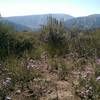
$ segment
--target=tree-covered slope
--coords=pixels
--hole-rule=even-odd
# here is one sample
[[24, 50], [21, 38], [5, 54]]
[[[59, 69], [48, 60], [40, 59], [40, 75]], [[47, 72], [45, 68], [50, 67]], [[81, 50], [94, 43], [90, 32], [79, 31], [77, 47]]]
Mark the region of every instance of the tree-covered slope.
[[76, 28], [82, 30], [89, 30], [93, 28], [93, 29], [100, 28], [100, 14], [96, 14], [92, 15], [83, 17], [74, 18], [65, 22], [67, 28], [72, 29], [72, 28]]

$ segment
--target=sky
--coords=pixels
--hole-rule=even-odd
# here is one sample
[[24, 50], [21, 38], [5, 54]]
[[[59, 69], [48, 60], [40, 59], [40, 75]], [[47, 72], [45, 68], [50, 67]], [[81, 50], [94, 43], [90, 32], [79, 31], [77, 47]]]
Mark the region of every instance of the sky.
[[40, 14], [61, 13], [68, 14], [74, 16], [74, 17], [85, 16], [93, 14], [100, 14], [100, 0], [0, 0], [0, 12], [3, 17], [14, 16], [32, 15]]

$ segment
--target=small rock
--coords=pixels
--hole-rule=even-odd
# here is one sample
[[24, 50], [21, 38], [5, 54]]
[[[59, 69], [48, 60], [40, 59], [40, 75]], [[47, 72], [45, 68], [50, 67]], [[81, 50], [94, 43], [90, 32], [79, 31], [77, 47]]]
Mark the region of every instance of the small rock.
[[89, 88], [89, 84], [86, 84], [85, 88]]
[[77, 90], [75, 92], [76, 94], [80, 94], [78, 93], [81, 91]]
[[100, 64], [100, 58], [97, 59], [97, 64]]
[[3, 81], [3, 85], [5, 86], [9, 86], [11, 83], [11, 78], [8, 77], [8, 79], [7, 77], [5, 81]]
[[11, 97], [8, 96], [4, 99], [7, 100], [11, 100]]
[[85, 92], [88, 96], [88, 94], [90, 90], [86, 90]]
[[96, 79], [98, 82], [100, 80], [100, 76], [99, 75]]
[[6, 78], [6, 80], [10, 80], [11, 82], [11, 78], [7, 77], [9, 78]]
[[90, 85], [89, 90], [92, 90], [94, 88], [91, 86]]
[[78, 86], [79, 84], [79, 82], [78, 81], [74, 81], [73, 84], [74, 86]]
[[4, 68], [3, 67], [2, 63], [1, 65], [0, 63], [0, 69]]
[[48, 94], [51, 94], [52, 92], [52, 90], [50, 90], [49, 89]]
[[17, 94], [21, 94], [21, 90], [17, 90], [16, 93]]

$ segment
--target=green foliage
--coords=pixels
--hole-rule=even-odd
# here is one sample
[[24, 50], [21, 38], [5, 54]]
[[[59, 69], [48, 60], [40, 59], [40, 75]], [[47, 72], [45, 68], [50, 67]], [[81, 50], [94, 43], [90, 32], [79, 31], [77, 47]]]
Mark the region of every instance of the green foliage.
[[95, 52], [96, 48], [94, 48], [94, 43], [92, 37], [92, 35], [84, 34], [82, 36], [80, 32], [76, 37], [72, 37], [72, 38], [69, 43], [70, 43], [69, 46], [70, 53], [71, 52], [79, 54], [78, 55], [78, 57], [83, 57], [87, 58], [90, 57], [94, 58], [96, 54]]
[[0, 23], [0, 57], [1, 59], [5, 59], [7, 57], [12, 55], [10, 54], [18, 56], [21, 56], [25, 53], [24, 52], [28, 51], [26, 52], [31, 52], [36, 51], [34, 50], [38, 47], [39, 43], [37, 38], [39, 37], [34, 33], [30, 32], [16, 33], [13, 31], [12, 27], [11, 27], [8, 25], [7, 25]]
[[[84, 100], [99, 100], [100, 98], [100, 80], [97, 80], [96, 78], [97, 76], [93, 76], [90, 78], [86, 78], [88, 77], [84, 78], [80, 76], [79, 81], [79, 85], [78, 89], [80, 90], [80, 94], [83, 93], [84, 93]], [[97, 69], [95, 73], [97, 75]]]
[[100, 57], [100, 30], [97, 30], [91, 33], [91, 34], [93, 38], [94, 48], [96, 48], [97, 57]]
[[29, 82], [34, 78], [40, 77], [40, 72], [39, 71], [32, 68], [28, 68], [27, 61], [26, 59], [20, 59], [22, 58], [18, 59], [16, 57], [12, 57], [10, 58], [5, 61], [6, 69], [8, 69], [9, 74], [10, 73], [9, 77], [11, 77], [13, 81], [13, 84], [16, 84], [18, 81], [19, 86], [20, 84], [23, 90], [24, 86], [28, 86], [28, 82]]
[[50, 59], [49, 60], [48, 62], [51, 67], [50, 71], [53, 72], [53, 71], [57, 71], [58, 75], [60, 80], [66, 80], [68, 73], [69, 69], [69, 65], [71, 68], [70, 64], [66, 63], [63, 58], [59, 58], [55, 57]]
[[66, 33], [64, 27], [64, 23], [55, 19], [51, 17], [50, 17], [47, 24], [44, 26], [43, 25], [42, 31], [42, 35], [43, 39], [46, 44], [46, 48], [50, 55], [53, 56], [57, 54], [57, 55], [61, 55], [67, 51], [66, 47], [67, 49], [66, 40]]
[[10, 51], [10, 50], [9, 46], [13, 45], [11, 44], [12, 40], [12, 36], [11, 35], [12, 31], [10, 26], [0, 23], [0, 58], [2, 58], [2, 60], [5, 56], [9, 55]]
[[100, 76], [100, 65], [96, 64], [95, 69], [95, 77], [96, 77]]

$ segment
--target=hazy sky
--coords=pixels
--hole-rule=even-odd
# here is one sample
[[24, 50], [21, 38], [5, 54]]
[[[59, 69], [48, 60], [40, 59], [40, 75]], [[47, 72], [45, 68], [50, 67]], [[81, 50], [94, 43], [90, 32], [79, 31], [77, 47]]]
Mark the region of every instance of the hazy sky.
[[100, 0], [0, 0], [0, 12], [2, 16], [13, 16], [26, 15], [39, 14], [54, 13], [62, 13], [69, 14], [76, 17], [79, 16], [84, 16], [92, 14], [100, 14]]

